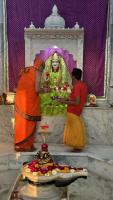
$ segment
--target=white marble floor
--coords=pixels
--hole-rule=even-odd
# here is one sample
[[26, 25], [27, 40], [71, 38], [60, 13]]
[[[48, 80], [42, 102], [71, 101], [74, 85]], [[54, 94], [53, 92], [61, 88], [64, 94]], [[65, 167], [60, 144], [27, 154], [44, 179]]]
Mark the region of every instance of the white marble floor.
[[[67, 163], [72, 165], [73, 166], [79, 166], [83, 167], [85, 166], [88, 170], [89, 173], [87, 182], [86, 180], [78, 181], [70, 186], [70, 200], [76, 200], [74, 199], [85, 200], [90, 200], [88, 199], [97, 200], [109, 200], [113, 199], [113, 189], [112, 185], [113, 179], [113, 146], [101, 145], [88, 145], [81, 153], [73, 152], [73, 148], [67, 146], [62, 144], [49, 144], [49, 152], [53, 155], [54, 155], [58, 162], [67, 162]], [[37, 148], [37, 151], [33, 152], [23, 152], [18, 156], [13, 147], [13, 143], [0, 143], [0, 180], [4, 181], [3, 187], [6, 188], [10, 186], [13, 184], [13, 180], [11, 183], [11, 177], [15, 179], [17, 171], [18, 173], [23, 163], [24, 162], [28, 160], [29, 160], [30, 156], [36, 154], [40, 147], [40, 144], [36, 144]], [[9, 180], [8, 185], [6, 184], [7, 182], [7, 178], [5, 177], [10, 177]], [[3, 197], [3, 193], [0, 189], [0, 195]], [[6, 200], [6, 197], [4, 192], [4, 197], [2, 200]], [[104, 197], [103, 194], [103, 188], [104, 190]], [[11, 173], [11, 171], [13, 173], [13, 177]], [[3, 185], [1, 184], [0, 188]], [[96, 192], [96, 197], [95, 194], [95, 190]], [[76, 187], [76, 192], [75, 190]], [[7, 191], [9, 190], [8, 188]]]
[[[97, 145], [91, 144], [93, 145], [87, 145], [83, 151], [81, 152], [79, 152], [73, 151], [73, 148], [65, 145], [63, 144], [55, 144], [51, 143], [47, 146], [49, 146], [49, 151], [54, 155], [82, 155], [82, 156], [84, 155], [89, 156], [87, 155], [92, 155], [98, 158], [106, 160], [113, 160], [113, 146], [103, 145]], [[15, 151], [12, 143], [0, 143], [0, 155], [7, 154], [13, 154], [17, 153]], [[37, 153], [35, 152], [38, 151], [40, 148], [40, 144], [36, 144], [37, 150], [35, 151], [33, 152], [21, 152], [24, 154], [28, 154], [33, 155]]]

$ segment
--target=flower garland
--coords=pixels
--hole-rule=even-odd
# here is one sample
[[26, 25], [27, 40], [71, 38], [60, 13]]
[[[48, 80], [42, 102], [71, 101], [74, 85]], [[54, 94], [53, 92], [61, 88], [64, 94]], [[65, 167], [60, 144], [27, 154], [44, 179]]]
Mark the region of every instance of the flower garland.
[[41, 94], [40, 96], [41, 98], [41, 111], [42, 115], [49, 115], [51, 116], [56, 115], [65, 114], [66, 112], [67, 105], [65, 104], [61, 104], [53, 99], [56, 97], [64, 98], [68, 98], [71, 91], [71, 87], [67, 84], [65, 84], [61, 87], [59, 86], [58, 88], [57, 86], [54, 88], [52, 88], [52, 92], [50, 93]]

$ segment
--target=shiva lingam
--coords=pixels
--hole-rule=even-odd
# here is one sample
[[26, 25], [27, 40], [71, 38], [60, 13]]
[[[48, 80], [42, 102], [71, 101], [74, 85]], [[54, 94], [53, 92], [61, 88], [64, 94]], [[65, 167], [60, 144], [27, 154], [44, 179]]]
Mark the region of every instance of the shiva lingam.
[[88, 174], [88, 172], [86, 168], [78, 168], [70, 166], [65, 165], [61, 165], [55, 162], [52, 157], [48, 151], [48, 145], [45, 143], [41, 145], [41, 148], [32, 161], [27, 163], [24, 163], [22, 167], [21, 173], [24, 180], [27, 180], [27, 184], [20, 188], [19, 195], [21, 199], [27, 200], [31, 200], [35, 199], [40, 200], [61, 200], [62, 194], [62, 190], [59, 188], [67, 186], [76, 180], [80, 178], [82, 178], [86, 179]]

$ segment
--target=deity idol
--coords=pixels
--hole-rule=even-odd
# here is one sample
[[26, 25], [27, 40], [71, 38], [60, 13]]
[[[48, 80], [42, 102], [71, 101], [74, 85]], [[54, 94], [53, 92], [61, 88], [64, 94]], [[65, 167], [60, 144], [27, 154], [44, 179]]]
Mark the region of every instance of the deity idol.
[[42, 114], [47, 115], [53, 115], [61, 113], [65, 113], [66, 109], [65, 105], [61, 105], [56, 101], [52, 101], [57, 97], [61, 98], [66, 97], [67, 99], [71, 90], [71, 77], [69, 73], [68, 69], [63, 58], [55, 52], [52, 56], [49, 57], [45, 63], [45, 68], [42, 75], [42, 79], [41, 81], [42, 87], [49, 88], [51, 92], [46, 94], [42, 94], [41, 97], [41, 108]]
[[72, 82], [71, 81], [70, 75], [69, 73], [64, 60], [61, 56], [58, 55], [58, 53], [54, 53], [53, 55], [49, 57], [45, 64], [46, 67], [45, 68], [43, 75], [43, 81], [42, 79], [43, 85], [48, 85], [50, 88], [61, 87], [66, 83]]

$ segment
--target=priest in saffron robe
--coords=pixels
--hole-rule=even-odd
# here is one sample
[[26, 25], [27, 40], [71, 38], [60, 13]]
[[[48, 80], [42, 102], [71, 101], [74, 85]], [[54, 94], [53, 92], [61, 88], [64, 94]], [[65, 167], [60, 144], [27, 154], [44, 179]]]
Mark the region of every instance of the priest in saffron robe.
[[[16, 91], [15, 104], [15, 128], [14, 139], [15, 151], [32, 151], [35, 149], [34, 146], [35, 136], [37, 121], [40, 121], [41, 119], [40, 106], [40, 100], [39, 93], [41, 92], [40, 83], [42, 73], [45, 66], [44, 62], [40, 59], [38, 59], [34, 62], [34, 66], [27, 67], [23, 69], [20, 75], [20, 78], [17, 87]], [[46, 87], [46, 91], [47, 93], [47, 89]]]

